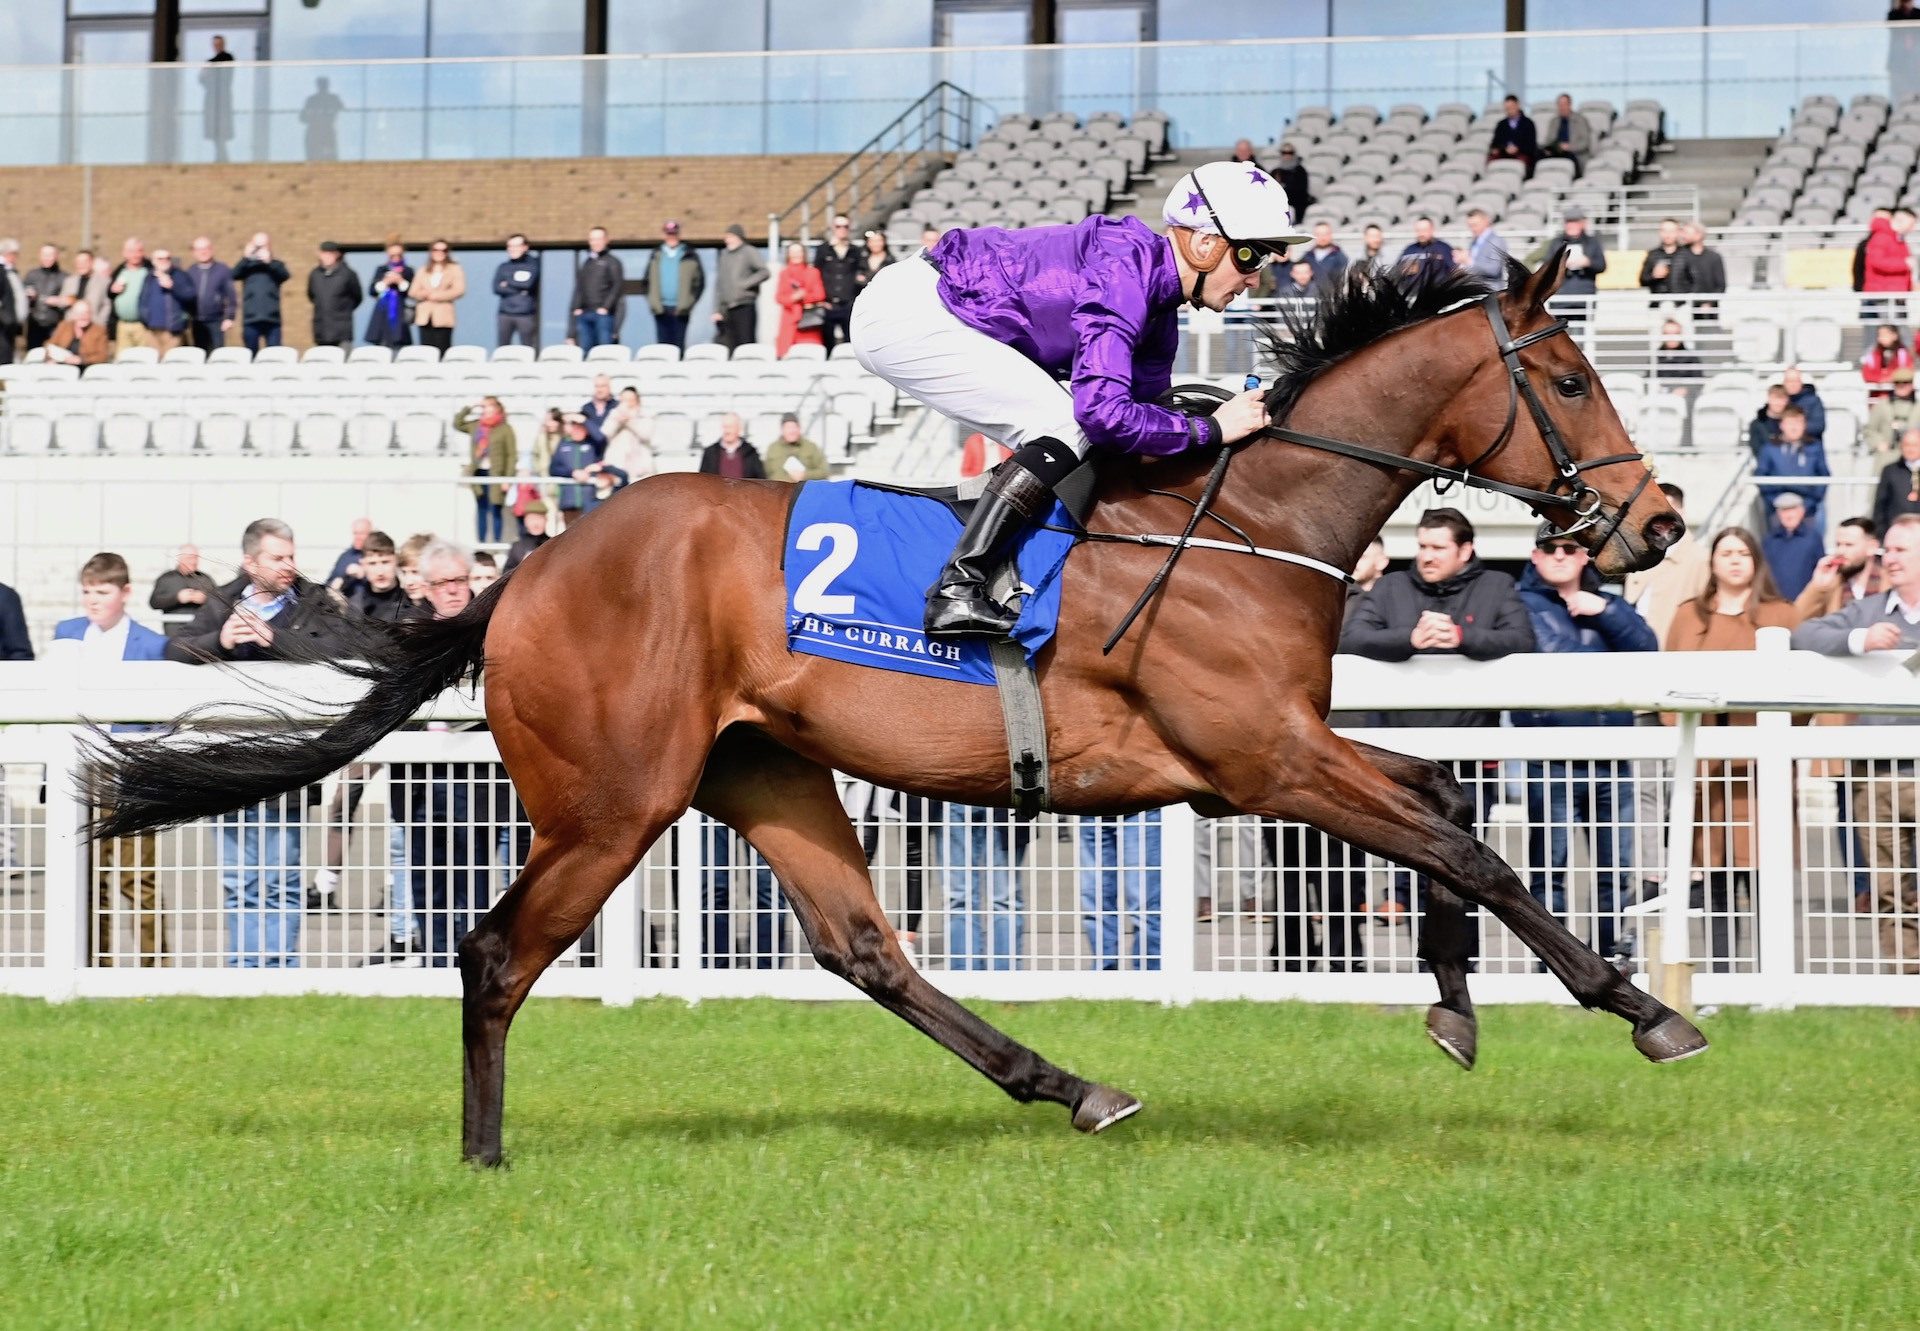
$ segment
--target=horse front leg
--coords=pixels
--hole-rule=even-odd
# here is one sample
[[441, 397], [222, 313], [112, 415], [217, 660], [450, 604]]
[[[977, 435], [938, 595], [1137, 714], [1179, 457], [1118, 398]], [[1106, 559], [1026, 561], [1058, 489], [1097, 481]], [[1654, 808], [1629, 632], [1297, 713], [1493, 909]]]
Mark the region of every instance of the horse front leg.
[[1706, 1040], [1690, 1022], [1629, 982], [1596, 953], [1580, 942], [1531, 894], [1494, 850], [1379, 769], [1315, 718], [1292, 726], [1283, 743], [1293, 761], [1289, 783], [1275, 789], [1252, 767], [1218, 776], [1217, 790], [1240, 809], [1306, 824], [1426, 875], [1495, 913], [1549, 968], [1583, 1006], [1608, 1011], [1632, 1024], [1636, 1048], [1653, 1062], [1670, 1062], [1705, 1051]]
[[[1477, 1021], [1467, 984], [1475, 923], [1467, 914], [1466, 903], [1450, 889], [1435, 881], [1427, 892], [1418, 953], [1435, 978], [1441, 996], [1426, 1014], [1426, 1032], [1433, 1043], [1465, 1070], [1472, 1070], [1477, 1056]], [[1471, 835], [1476, 824], [1476, 806], [1447, 765], [1358, 742], [1350, 742], [1359, 756], [1452, 825]]]

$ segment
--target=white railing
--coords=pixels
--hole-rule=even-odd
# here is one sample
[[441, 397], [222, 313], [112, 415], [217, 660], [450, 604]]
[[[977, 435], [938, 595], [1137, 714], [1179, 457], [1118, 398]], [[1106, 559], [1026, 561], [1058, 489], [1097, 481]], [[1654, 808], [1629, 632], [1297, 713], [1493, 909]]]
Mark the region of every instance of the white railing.
[[[1334, 706], [1385, 713], [1433, 705], [1669, 712], [1677, 725], [1358, 730], [1346, 734], [1455, 765], [1481, 813], [1479, 830], [1575, 931], [1592, 943], [1629, 939], [1626, 962], [1643, 985], [1689, 975], [1700, 1003], [1920, 1005], [1920, 951], [1914, 950], [1914, 772], [1920, 724], [1804, 726], [1796, 715], [1864, 709], [1920, 716], [1920, 683], [1899, 653], [1845, 661], [1791, 652], [1774, 635], [1760, 653], [1432, 660], [1396, 665], [1339, 658]], [[531, 835], [487, 733], [412, 729], [384, 739], [347, 773], [253, 821], [251, 855], [237, 825], [205, 821], [115, 848], [90, 848], [79, 832], [89, 808], [74, 790], [79, 717], [134, 722], [164, 720], [190, 704], [352, 696], [339, 677], [272, 667], [236, 673], [161, 664], [76, 675], [71, 663], [0, 666], [0, 859], [0, 991], [57, 998], [170, 994], [454, 994], [451, 939], [504, 888]], [[936, 801], [875, 799], [849, 785], [882, 905], [941, 988], [972, 998], [1297, 999], [1409, 1003], [1430, 1001], [1432, 980], [1417, 971], [1418, 910], [1396, 923], [1393, 908], [1419, 899], [1410, 876], [1308, 829], [1251, 819], [1198, 820], [1184, 806], [1114, 821], [1047, 815], [1031, 824]], [[626, 1002], [641, 996], [847, 998], [854, 992], [816, 967], [764, 864], [731, 834], [687, 813], [613, 893], [588, 936], [541, 980], [540, 992]], [[1481, 1001], [1565, 1001], [1565, 994], [1497, 922], [1481, 918], [1474, 992]], [[417, 927], [429, 965], [360, 965]], [[478, 718], [478, 701], [449, 693], [426, 712], [437, 724]], [[327, 910], [308, 911], [303, 892], [326, 866], [340, 879]], [[1703, 715], [1760, 711], [1754, 726], [1699, 725]]]

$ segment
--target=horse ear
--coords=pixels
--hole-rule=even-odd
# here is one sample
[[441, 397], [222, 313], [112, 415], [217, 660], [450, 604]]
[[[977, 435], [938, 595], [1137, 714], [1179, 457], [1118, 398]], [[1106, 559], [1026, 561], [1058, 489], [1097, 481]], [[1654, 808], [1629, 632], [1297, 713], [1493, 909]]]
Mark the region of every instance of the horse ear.
[[1529, 275], [1518, 293], [1519, 302], [1523, 308], [1531, 312], [1544, 309], [1546, 303], [1558, 290], [1565, 276], [1566, 251], [1562, 251], [1551, 257]]

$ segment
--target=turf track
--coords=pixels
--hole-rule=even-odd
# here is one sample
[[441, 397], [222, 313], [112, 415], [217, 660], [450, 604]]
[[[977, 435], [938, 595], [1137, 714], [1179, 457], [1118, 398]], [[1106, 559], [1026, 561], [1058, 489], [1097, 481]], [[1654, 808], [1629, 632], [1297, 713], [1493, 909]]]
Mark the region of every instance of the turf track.
[[1887, 1012], [1730, 1013], [1706, 1023], [1714, 1051], [1671, 1069], [1644, 1065], [1616, 1021], [1560, 1009], [1486, 1011], [1480, 1071], [1463, 1075], [1422, 1040], [1417, 1014], [1292, 1005], [992, 1007], [993, 1019], [1062, 1062], [1137, 1092], [1147, 1110], [1096, 1140], [1071, 1133], [1063, 1109], [1017, 1105], [872, 1005], [646, 1004], [627, 1010], [538, 1001], [521, 1017], [510, 1052], [506, 1172], [477, 1174], [457, 1162], [457, 1010], [451, 1003], [309, 999], [0, 1005], [0, 1325], [19, 1328], [594, 1327], [1551, 1327], [1904, 1328], [1920, 1324], [1920, 1025]]

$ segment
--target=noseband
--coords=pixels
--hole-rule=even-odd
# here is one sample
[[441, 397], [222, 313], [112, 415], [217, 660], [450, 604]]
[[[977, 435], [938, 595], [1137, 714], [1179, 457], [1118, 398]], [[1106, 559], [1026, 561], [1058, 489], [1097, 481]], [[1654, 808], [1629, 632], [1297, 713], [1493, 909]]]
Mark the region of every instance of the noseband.
[[[1379, 450], [1271, 425], [1262, 429], [1265, 436], [1435, 479], [1437, 493], [1443, 494], [1454, 485], [1504, 494], [1525, 503], [1536, 515], [1545, 518], [1547, 508], [1570, 508], [1576, 520], [1556, 534], [1570, 535], [1598, 526], [1607, 516], [1603, 497], [1582, 479], [1584, 472], [1611, 465], [1645, 460], [1638, 451], [1576, 462], [1534, 387], [1518, 354], [1524, 349], [1567, 332], [1567, 321], [1559, 319], [1515, 339], [1510, 333], [1496, 293], [1479, 298], [1508, 374], [1508, 401], [1504, 422], [1497, 436], [1470, 461], [1455, 469]], [[1523, 487], [1478, 474], [1474, 470], [1508, 444], [1517, 423], [1519, 404], [1523, 400], [1556, 468], [1556, 477], [1546, 489]], [[1616, 535], [1629, 509], [1653, 478], [1648, 471], [1608, 519], [1595, 549], [1602, 549]]]

